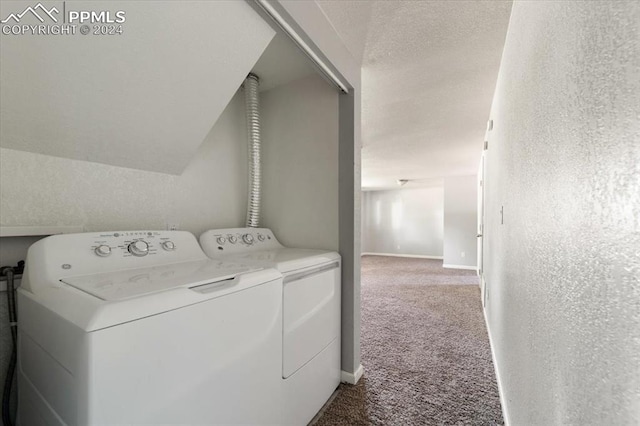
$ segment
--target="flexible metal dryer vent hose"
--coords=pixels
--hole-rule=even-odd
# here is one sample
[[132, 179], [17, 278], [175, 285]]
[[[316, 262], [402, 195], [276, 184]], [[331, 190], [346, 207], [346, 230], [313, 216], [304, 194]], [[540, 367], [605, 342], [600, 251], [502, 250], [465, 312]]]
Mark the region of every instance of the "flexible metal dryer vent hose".
[[244, 86], [248, 139], [248, 158], [249, 162], [248, 166], [249, 170], [248, 189], [248, 200], [246, 222], [246, 227], [259, 227], [261, 194], [261, 143], [260, 122], [258, 93], [259, 77], [253, 74], [249, 74], [245, 80]]

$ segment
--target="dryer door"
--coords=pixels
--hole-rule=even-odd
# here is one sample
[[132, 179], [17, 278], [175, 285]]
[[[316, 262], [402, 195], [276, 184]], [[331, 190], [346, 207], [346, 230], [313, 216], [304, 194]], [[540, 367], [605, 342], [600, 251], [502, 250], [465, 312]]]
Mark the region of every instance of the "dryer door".
[[283, 370], [282, 375], [285, 379], [294, 373], [319, 353], [340, 335], [340, 298], [341, 292], [340, 263], [336, 261], [300, 272], [294, 272], [285, 276], [284, 281], [283, 306]]

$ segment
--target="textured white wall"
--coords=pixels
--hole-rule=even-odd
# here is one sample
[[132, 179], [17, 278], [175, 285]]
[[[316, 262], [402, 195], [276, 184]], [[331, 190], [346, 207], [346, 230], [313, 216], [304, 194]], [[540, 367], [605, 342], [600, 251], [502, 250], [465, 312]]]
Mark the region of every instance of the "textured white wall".
[[338, 214], [338, 92], [318, 76], [310, 76], [262, 93], [261, 98], [263, 149], [263, 225], [272, 229], [279, 240], [286, 246], [338, 250], [339, 227]]
[[167, 223], [178, 223], [180, 228], [197, 234], [212, 227], [236, 226], [243, 223], [246, 200], [246, 134], [242, 93], [238, 93], [227, 107], [181, 176], [137, 170], [6, 149], [0, 150], [0, 218], [2, 226], [81, 225], [87, 230], [165, 229]]
[[[511, 425], [640, 425], [640, 30], [640, 3], [636, 1], [568, 2], [515, 2], [491, 114], [494, 124], [487, 153], [486, 236], [485, 277], [488, 290], [487, 313], [507, 415]], [[501, 224], [500, 206], [504, 206], [504, 224]]]
[[363, 217], [364, 221], [362, 235], [362, 252], [419, 255], [441, 257], [443, 253], [443, 187], [433, 187], [391, 190], [387, 191], [369, 191], [363, 192]]
[[445, 177], [444, 182], [444, 232], [443, 255], [443, 264], [453, 266], [464, 266], [475, 267], [477, 263], [477, 192], [477, 176], [467, 176]]

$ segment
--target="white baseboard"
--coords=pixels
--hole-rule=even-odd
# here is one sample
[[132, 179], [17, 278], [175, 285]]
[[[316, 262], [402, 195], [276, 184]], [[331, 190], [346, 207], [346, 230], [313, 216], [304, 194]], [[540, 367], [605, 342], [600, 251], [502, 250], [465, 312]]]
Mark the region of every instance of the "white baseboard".
[[477, 271], [477, 266], [460, 265], [448, 264], [443, 264], [443, 266], [444, 268], [455, 269], [472, 270]]
[[486, 308], [483, 308], [483, 314], [487, 331], [489, 337], [492, 359], [496, 376], [496, 379], [499, 395], [502, 411], [504, 423], [504, 426], [509, 426], [511, 423], [509, 418], [504, 389], [503, 389], [500, 371], [495, 353], [495, 349], [489, 324], [487, 317]]
[[398, 257], [419, 258], [430, 259], [441, 260], [444, 258], [441, 256], [437, 256], [419, 255], [407, 254], [385, 253], [363, 252], [362, 251], [361, 255], [382, 256]]
[[356, 370], [355, 373], [350, 373], [343, 370], [341, 372], [341, 382], [350, 384], [355, 385], [359, 381], [362, 376], [364, 372], [363, 366], [360, 364]]

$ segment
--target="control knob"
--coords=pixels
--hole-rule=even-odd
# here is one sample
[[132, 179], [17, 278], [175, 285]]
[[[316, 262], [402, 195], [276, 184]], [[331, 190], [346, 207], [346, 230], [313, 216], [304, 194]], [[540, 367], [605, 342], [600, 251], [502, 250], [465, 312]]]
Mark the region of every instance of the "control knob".
[[254, 239], [252, 235], [250, 234], [244, 234], [242, 238], [243, 242], [247, 244], [248, 245], [252, 245], [254, 241]]
[[144, 241], [139, 240], [139, 241], [132, 242], [128, 247], [128, 251], [133, 255], [139, 257], [146, 256], [149, 252], [149, 244]]
[[96, 254], [97, 255], [101, 257], [106, 257], [110, 255], [111, 253], [111, 247], [107, 245], [100, 245], [94, 249]]
[[262, 234], [258, 234], [258, 240], [262, 242], [263, 241], [265, 240], [265, 236]]
[[167, 251], [171, 251], [175, 250], [175, 244], [171, 241], [163, 241], [161, 245], [163, 249]]
[[230, 243], [235, 244], [237, 242], [237, 238], [235, 236], [231, 235], [229, 235], [228, 240]]
[[221, 236], [217, 237], [217, 240], [216, 240], [219, 245], [221, 245], [225, 244], [226, 240], [223, 236]]

